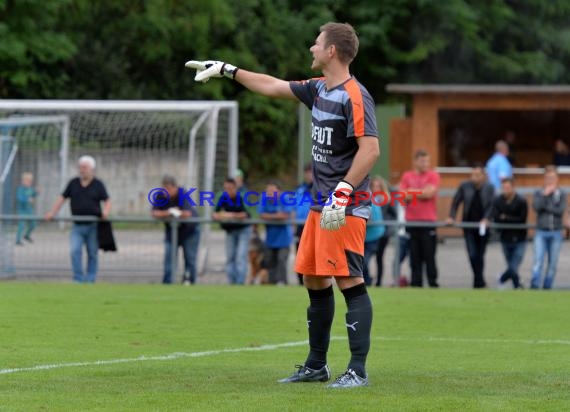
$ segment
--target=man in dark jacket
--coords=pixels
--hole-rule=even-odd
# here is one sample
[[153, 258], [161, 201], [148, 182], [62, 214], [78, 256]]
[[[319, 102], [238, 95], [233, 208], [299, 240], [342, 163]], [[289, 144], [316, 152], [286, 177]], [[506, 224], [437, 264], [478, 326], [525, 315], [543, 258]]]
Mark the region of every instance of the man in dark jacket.
[[544, 177], [544, 188], [535, 192], [533, 199], [533, 207], [537, 215], [536, 223], [537, 229], [534, 238], [534, 261], [532, 271], [531, 288], [536, 289], [540, 288], [540, 286], [545, 255], [548, 255], [546, 272], [542, 287], [545, 289], [551, 289], [556, 273], [557, 264], [562, 242], [563, 217], [567, 204], [566, 193], [561, 190], [558, 185], [558, 175], [555, 166], [550, 166], [545, 168]]
[[180, 201], [179, 196], [180, 191], [175, 178], [169, 175], [165, 175], [162, 180], [162, 186], [168, 192], [168, 196], [164, 195], [158, 195], [152, 210], [152, 216], [159, 219], [168, 219], [165, 223], [165, 235], [164, 244], [165, 244], [163, 284], [172, 284], [176, 277], [175, 266], [176, 260], [173, 261], [173, 253], [177, 258], [178, 252], [178, 248], [182, 248], [184, 257], [185, 267], [183, 282], [184, 285], [195, 284], [197, 275], [197, 263], [200, 235], [199, 224], [190, 222], [179, 223], [177, 232], [177, 245], [173, 245], [172, 226], [168, 220], [173, 219], [199, 217], [198, 211], [186, 200]]
[[[522, 224], [526, 223], [528, 211], [528, 207], [526, 199], [516, 193], [512, 178], [504, 178], [501, 183], [502, 194], [497, 196], [493, 203], [493, 219], [496, 223], [503, 224]], [[507, 262], [507, 270], [498, 278], [498, 285], [501, 289], [507, 280], [512, 279], [514, 288], [516, 289], [521, 287], [518, 270], [523, 260], [527, 241], [527, 228], [520, 229], [501, 229], [500, 237], [504, 255]]]
[[486, 285], [484, 278], [484, 259], [488, 238], [485, 223], [491, 217], [494, 192], [493, 186], [486, 181], [486, 176], [482, 165], [476, 165], [472, 168], [470, 179], [461, 183], [453, 198], [449, 215], [446, 222], [449, 226], [454, 222], [459, 205], [463, 202], [463, 213], [462, 222], [480, 223], [480, 229], [474, 228], [464, 228], [463, 231], [468, 255], [473, 273], [473, 288], [484, 288]]

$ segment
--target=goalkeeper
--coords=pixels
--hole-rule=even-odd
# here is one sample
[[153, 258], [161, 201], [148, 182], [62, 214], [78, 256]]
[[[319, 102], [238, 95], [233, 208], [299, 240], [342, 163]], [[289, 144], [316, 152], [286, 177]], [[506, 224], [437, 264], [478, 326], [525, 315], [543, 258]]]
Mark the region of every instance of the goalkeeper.
[[244, 70], [227, 63], [216, 61], [188, 61], [186, 67], [197, 70], [195, 80], [204, 82], [213, 77], [228, 77], [236, 80], [250, 90], [269, 97], [298, 99], [312, 111], [312, 148], [314, 183], [312, 191], [314, 199], [301, 239], [294, 270], [303, 275], [310, 301], [307, 316], [310, 349], [307, 359], [291, 376], [280, 381], [284, 383], [299, 382], [328, 381], [332, 375], [326, 361], [335, 306], [332, 279], [334, 277], [345, 299], [347, 306], [346, 321], [351, 357], [346, 371], [328, 386], [335, 388], [366, 386], [368, 381], [365, 365], [370, 346], [370, 334], [372, 319], [372, 306], [363, 279], [363, 261], [366, 220], [370, 215], [370, 203], [368, 194], [369, 172], [379, 156], [379, 148], [374, 101], [366, 89], [350, 74], [349, 65], [357, 54], [359, 42], [353, 27], [348, 24], [328, 23], [320, 27], [320, 33], [310, 49], [313, 58], [311, 68], [321, 72], [323, 77], [302, 81], [285, 81], [271, 76]]

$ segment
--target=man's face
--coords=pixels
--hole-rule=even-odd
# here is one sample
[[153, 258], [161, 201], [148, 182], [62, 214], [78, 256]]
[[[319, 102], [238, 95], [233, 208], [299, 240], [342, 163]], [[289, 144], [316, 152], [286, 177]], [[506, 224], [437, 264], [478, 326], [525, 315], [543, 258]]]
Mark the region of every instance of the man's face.
[[92, 177], [93, 177], [94, 170], [93, 169], [90, 164], [86, 162], [83, 162], [79, 164], [79, 172], [80, 178], [84, 179], [88, 179]]
[[224, 190], [230, 197], [234, 197], [236, 195], [237, 191], [237, 187], [235, 183], [229, 182], [224, 182]]
[[544, 182], [545, 186], [556, 186], [558, 183], [558, 177], [556, 173], [549, 172], [544, 175]]
[[318, 37], [317, 37], [313, 46], [311, 46], [310, 51], [313, 56], [313, 60], [311, 66], [311, 70], [322, 70], [330, 60], [330, 56], [329, 53], [332, 46], [325, 47], [326, 45], [326, 32], [321, 32]]
[[558, 139], [555, 143], [555, 151], [561, 153], [562, 153], [566, 152], [567, 148], [565, 143], [562, 140]]
[[499, 152], [506, 156], [508, 156], [510, 152], [509, 150], [509, 146], [506, 144], [505, 144], [501, 146]]
[[513, 194], [514, 190], [512, 182], [509, 181], [505, 181], [501, 183], [501, 190], [503, 194], [507, 197], [511, 196]]
[[474, 184], [478, 186], [482, 184], [485, 180], [486, 177], [484, 172], [481, 168], [477, 167], [472, 169], [471, 176], [471, 180]]
[[272, 184], [268, 184], [267, 186], [266, 184], [266, 191], [267, 195], [271, 196], [278, 193], [278, 188], [276, 185]]
[[164, 189], [168, 192], [171, 198], [177, 195], [178, 193], [178, 188], [176, 185], [166, 184], [165, 186], [164, 184]]
[[415, 165], [418, 172], [423, 173], [429, 170], [430, 166], [430, 157], [428, 156], [419, 156], [415, 161]]

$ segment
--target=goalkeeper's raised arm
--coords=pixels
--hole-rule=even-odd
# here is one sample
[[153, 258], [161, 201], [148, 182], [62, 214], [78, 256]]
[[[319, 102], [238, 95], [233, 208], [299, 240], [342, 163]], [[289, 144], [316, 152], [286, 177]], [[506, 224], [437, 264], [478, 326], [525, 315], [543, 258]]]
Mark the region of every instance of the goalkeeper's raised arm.
[[205, 82], [214, 77], [226, 77], [234, 79], [252, 91], [270, 97], [279, 98], [296, 99], [289, 85], [289, 82], [269, 75], [253, 72], [238, 68], [228, 63], [210, 60], [204, 61], [198, 61], [190, 60], [185, 65], [187, 68], [196, 69], [196, 73], [195, 80]]
[[236, 74], [235, 79], [237, 81], [250, 90], [269, 97], [293, 99], [297, 99], [289, 86], [289, 82], [272, 76], [253, 72], [240, 69]]

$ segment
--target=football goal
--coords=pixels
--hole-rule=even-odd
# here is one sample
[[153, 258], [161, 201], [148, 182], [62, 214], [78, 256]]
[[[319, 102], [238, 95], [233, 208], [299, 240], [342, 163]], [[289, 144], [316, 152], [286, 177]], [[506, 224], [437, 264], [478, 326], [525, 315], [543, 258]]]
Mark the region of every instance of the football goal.
[[[147, 195], [153, 188], [160, 187], [162, 178], [166, 174], [174, 176], [182, 188], [213, 192], [221, 190], [225, 176], [233, 174], [238, 165], [238, 107], [235, 101], [97, 101], [75, 100], [0, 100], [0, 158], [2, 214], [9, 215], [15, 212], [15, 190], [23, 172], [34, 173], [36, 186], [41, 189], [37, 201], [36, 214], [45, 214], [70, 177], [77, 175], [77, 159], [82, 155], [92, 155], [97, 161], [96, 174], [106, 185], [113, 202], [113, 216], [149, 216], [151, 207]], [[207, 246], [211, 225], [203, 225], [201, 246], [199, 256], [199, 271], [203, 273], [207, 264]], [[199, 207], [200, 216], [211, 219], [212, 207]], [[62, 211], [62, 216], [69, 212], [66, 206]]]

